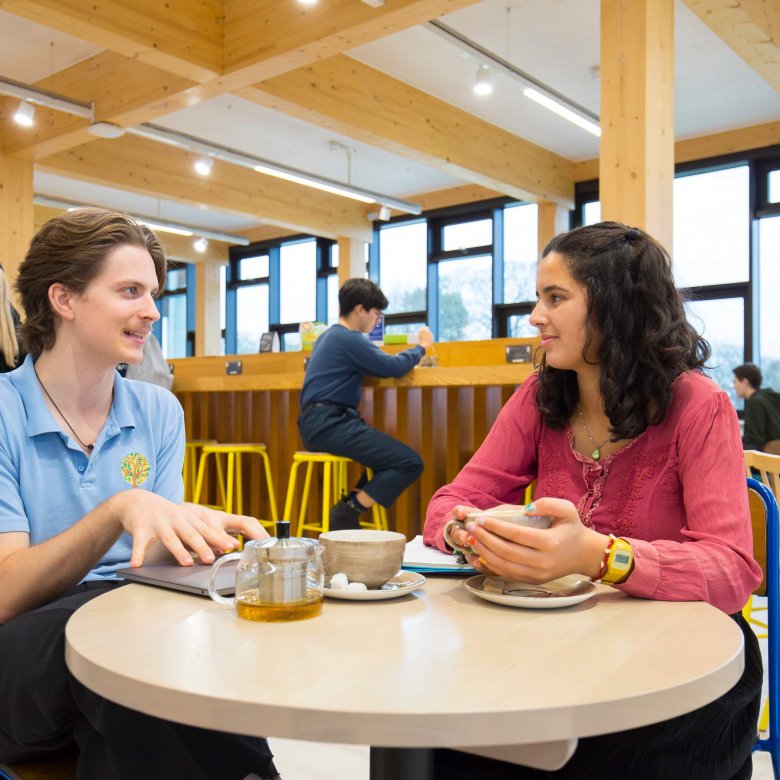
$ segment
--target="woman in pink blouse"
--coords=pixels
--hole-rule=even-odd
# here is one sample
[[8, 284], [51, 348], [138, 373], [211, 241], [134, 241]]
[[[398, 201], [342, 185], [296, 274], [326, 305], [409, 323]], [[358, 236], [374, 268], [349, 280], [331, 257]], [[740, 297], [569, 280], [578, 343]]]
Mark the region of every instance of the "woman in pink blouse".
[[437, 750], [436, 777], [557, 778], [625, 777], [726, 779], [751, 777], [751, 749], [755, 737], [762, 677], [761, 660], [754, 634], [739, 613], [762, 576], [754, 559], [738, 421], [726, 394], [700, 372], [711, 351], [687, 321], [683, 302], [675, 287], [669, 257], [660, 244], [640, 230], [611, 222], [580, 228], [555, 237], [545, 248], [537, 272], [537, 303], [530, 320], [540, 331], [543, 354], [539, 371], [508, 402], [479, 450], [450, 485], [442, 487], [429, 503], [424, 534], [426, 543], [449, 550], [443, 536], [445, 524], [474, 510], [519, 503], [529, 483], [537, 479], [534, 502], [527, 513], [554, 517], [551, 529], [520, 527], [489, 517], [450, 530], [454, 544], [473, 550], [469, 561], [479, 569], [522, 581], [542, 582], [576, 572], [599, 578], [635, 597], [666, 600], [704, 600], [732, 615], [745, 635], [746, 669], [740, 682], [720, 700], [677, 719], [625, 732], [580, 740], [576, 754], [560, 772], [548, 773]]

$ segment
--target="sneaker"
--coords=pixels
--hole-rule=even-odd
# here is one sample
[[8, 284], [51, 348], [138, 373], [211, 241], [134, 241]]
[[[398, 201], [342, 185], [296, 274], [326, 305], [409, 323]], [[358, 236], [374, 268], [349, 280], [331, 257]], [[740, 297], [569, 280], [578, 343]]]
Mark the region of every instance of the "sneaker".
[[331, 509], [329, 515], [329, 530], [337, 530], [360, 529], [360, 512], [345, 500], [341, 499]]

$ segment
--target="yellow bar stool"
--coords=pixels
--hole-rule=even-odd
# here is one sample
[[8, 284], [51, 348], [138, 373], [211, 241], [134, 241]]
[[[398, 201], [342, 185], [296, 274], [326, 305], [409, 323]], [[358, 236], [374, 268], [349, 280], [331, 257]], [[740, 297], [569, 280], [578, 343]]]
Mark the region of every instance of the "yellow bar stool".
[[[233, 513], [243, 514], [242, 455], [258, 455], [263, 463], [271, 514], [271, 518], [258, 520], [262, 525], [273, 528], [278, 516], [269, 457], [265, 445], [258, 443], [215, 443], [203, 445], [201, 452], [193, 498], [193, 503], [200, 503], [208, 457], [214, 455], [216, 464], [217, 484], [221, 503], [203, 505]], [[226, 473], [222, 461], [222, 456], [226, 457]]]
[[[331, 507], [344, 495], [348, 493], [347, 468], [352, 459], [325, 453], [299, 451], [294, 453], [285, 505], [284, 518], [291, 518], [298, 469], [302, 464], [306, 464], [306, 468], [297, 525], [296, 534], [300, 536], [303, 531], [324, 532], [329, 531], [329, 516]], [[319, 521], [306, 522], [308, 502], [314, 469], [317, 464], [322, 464], [322, 511]], [[375, 503], [372, 508], [372, 516], [370, 520], [361, 520], [361, 527], [379, 530], [388, 530], [387, 514], [385, 508]], [[373, 477], [373, 470], [366, 468], [368, 480]]]
[[[324, 532], [329, 531], [329, 515], [331, 507], [347, 492], [347, 467], [351, 459], [326, 453], [302, 451], [296, 451], [293, 456], [293, 462], [291, 467], [284, 513], [285, 518], [291, 519], [298, 469], [304, 463], [306, 467], [296, 529], [296, 535], [300, 536], [303, 531]], [[319, 521], [307, 522], [306, 518], [311, 485], [314, 469], [317, 464], [322, 464], [322, 513]]]
[[184, 501], [192, 501], [197, 477], [198, 463], [200, 451], [204, 445], [218, 443], [213, 439], [198, 439], [185, 442], [185, 448], [183, 468]]

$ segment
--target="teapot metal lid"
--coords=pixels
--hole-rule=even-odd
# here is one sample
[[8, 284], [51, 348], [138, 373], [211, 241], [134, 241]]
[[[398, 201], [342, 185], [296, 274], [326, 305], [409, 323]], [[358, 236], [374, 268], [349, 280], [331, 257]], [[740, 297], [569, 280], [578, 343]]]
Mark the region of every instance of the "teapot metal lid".
[[250, 546], [256, 550], [258, 554], [265, 557], [270, 561], [285, 561], [304, 560], [310, 557], [320, 546], [317, 540], [290, 536], [290, 521], [280, 520], [276, 522], [276, 536], [250, 542], [245, 546]]

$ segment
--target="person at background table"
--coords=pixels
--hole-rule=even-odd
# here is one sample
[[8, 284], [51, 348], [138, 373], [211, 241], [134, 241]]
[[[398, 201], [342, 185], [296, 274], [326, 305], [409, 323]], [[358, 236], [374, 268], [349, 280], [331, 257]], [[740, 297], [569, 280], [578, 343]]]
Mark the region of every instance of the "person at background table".
[[29, 354], [19, 368], [0, 379], [0, 764], [34, 757], [76, 743], [79, 748], [79, 778], [121, 778], [239, 780], [253, 773], [267, 778], [277, 775], [266, 740], [196, 729], [154, 718], [107, 701], [77, 682], [64, 663], [64, 632], [67, 619], [80, 605], [120, 584], [116, 569], [166, 557], [191, 566], [194, 552], [205, 562], [214, 561], [214, 551], [235, 549], [237, 542], [227, 531], [238, 531], [252, 538], [268, 536], [256, 520], [182, 503], [183, 411], [171, 392], [150, 384], [125, 380], [114, 369], [119, 362], [138, 363], [153, 322], [160, 317], [153, 299], [165, 286], [165, 257], [162, 245], [149, 229], [122, 214], [100, 209], [80, 209], [50, 220], [38, 231], [20, 268], [17, 285], [26, 316], [20, 334]]
[[419, 344], [395, 355], [385, 353], [366, 338], [389, 303], [380, 288], [369, 279], [348, 279], [338, 292], [340, 320], [317, 338], [307, 368], [300, 398], [301, 408], [298, 425], [305, 447], [311, 451], [319, 451], [350, 458], [373, 470], [374, 474], [369, 482], [363, 474], [354, 489], [331, 508], [329, 520], [331, 530], [360, 528], [360, 515], [376, 503], [388, 507], [423, 471], [423, 461], [411, 447], [369, 426], [357, 413], [363, 376], [402, 377], [418, 364], [433, 341], [431, 331], [426, 327], [419, 329]]
[[780, 393], [770, 388], [762, 388], [763, 375], [760, 368], [752, 363], [745, 363], [733, 369], [734, 378], [733, 383], [736, 395], [744, 400], [744, 430], [742, 441], [744, 449], [754, 449], [764, 451], [770, 451], [780, 456]]
[[[643, 231], [610, 221], [558, 235], [545, 248], [537, 270], [537, 302], [530, 319], [540, 332], [542, 354], [539, 372], [527, 380], [504, 407], [483, 444], [451, 484], [442, 487], [429, 503], [424, 532], [425, 541], [446, 551], [442, 530], [451, 517], [463, 519], [468, 511], [521, 502], [526, 485], [538, 480], [529, 514], [553, 516], [551, 529], [519, 527], [490, 517], [452, 532], [454, 543], [474, 549], [469, 561], [480, 570], [535, 584], [577, 572], [609, 583], [633, 597], [671, 601], [703, 600], [731, 615], [744, 633], [746, 661], [744, 675], [731, 691], [705, 707], [669, 721], [620, 733], [582, 739], [571, 761], [559, 772], [547, 773], [437, 751], [437, 777], [542, 778], [640, 778], [644, 780], [749, 778], [763, 674], [757, 640], [739, 612], [763, 576], [752, 556], [751, 527], [737, 417], [727, 395], [701, 372], [711, 349], [687, 321], [683, 301], [675, 287], [669, 257], [661, 245]], [[619, 691], [621, 674], [639, 673], [623, 665], [616, 667], [615, 686]], [[674, 663], [674, 647], [669, 647], [669, 663]]]
[[0, 266], [0, 374], [13, 370], [23, 357], [20, 353], [17, 335], [19, 324], [19, 316], [11, 302], [11, 291], [6, 275]]

